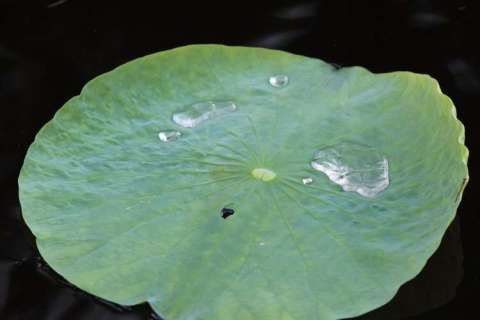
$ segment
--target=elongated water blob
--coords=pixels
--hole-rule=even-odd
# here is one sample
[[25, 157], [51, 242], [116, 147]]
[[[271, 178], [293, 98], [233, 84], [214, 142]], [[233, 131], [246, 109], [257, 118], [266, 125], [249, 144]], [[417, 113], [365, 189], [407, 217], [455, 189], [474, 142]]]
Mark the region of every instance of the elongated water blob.
[[225, 114], [235, 111], [237, 108], [236, 104], [232, 101], [206, 101], [198, 102], [188, 106], [183, 110], [179, 112], [174, 113], [172, 118], [175, 123], [183, 127], [192, 128], [197, 126], [208, 119], [212, 119]]
[[315, 152], [311, 165], [313, 169], [323, 172], [331, 181], [341, 186], [344, 191], [352, 191], [366, 197], [373, 197], [387, 188], [389, 184], [388, 165], [388, 160], [372, 147], [354, 143], [347, 142], [332, 146], [328, 146]]
[[287, 75], [274, 75], [269, 78], [269, 82], [271, 86], [278, 88], [284, 87], [289, 83], [289, 79]]
[[177, 131], [171, 130], [165, 130], [167, 131], [163, 131], [159, 132], [158, 136], [161, 141], [164, 142], [170, 142], [178, 139], [181, 135], [181, 133]]

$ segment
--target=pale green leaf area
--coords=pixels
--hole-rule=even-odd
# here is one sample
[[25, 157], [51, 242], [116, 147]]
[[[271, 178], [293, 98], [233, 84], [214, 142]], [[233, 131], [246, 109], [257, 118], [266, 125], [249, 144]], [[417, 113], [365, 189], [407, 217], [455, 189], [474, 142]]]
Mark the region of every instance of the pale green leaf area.
[[[374, 74], [359, 66], [337, 69], [317, 59], [267, 49], [213, 45], [192, 45], [149, 55], [123, 65], [89, 82], [78, 96], [67, 102], [38, 134], [27, 155], [19, 178], [20, 196], [24, 218], [35, 235], [41, 255], [60, 274], [77, 287], [105, 299], [128, 306], [146, 301], [167, 320], [338, 319], [356, 316], [383, 305], [393, 297], [400, 286], [417, 275], [438, 246], [445, 231], [455, 215], [468, 174], [463, 125], [457, 120], [454, 105], [430, 76], [406, 72]], [[316, 150], [346, 142], [370, 146], [388, 159], [389, 186], [372, 198], [346, 191], [309, 165]], [[172, 120], [173, 114], [201, 101], [234, 101], [236, 110], [213, 117], [192, 128], [182, 127]], [[168, 143], [158, 139], [162, 130], [178, 131], [181, 135]], [[288, 75], [287, 85], [273, 86], [268, 80], [273, 75]], [[223, 220], [221, 208], [234, 208], [234, 214]], [[311, 184], [302, 184], [303, 177], [313, 178]]]

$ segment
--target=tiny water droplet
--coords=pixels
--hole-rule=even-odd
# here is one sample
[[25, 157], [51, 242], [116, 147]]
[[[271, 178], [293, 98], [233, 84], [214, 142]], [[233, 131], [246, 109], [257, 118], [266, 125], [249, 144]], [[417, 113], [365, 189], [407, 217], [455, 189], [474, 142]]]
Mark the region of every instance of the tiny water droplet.
[[388, 165], [388, 160], [372, 147], [354, 143], [340, 143], [340, 144], [323, 148], [319, 150], [314, 154], [314, 158], [311, 163], [312, 168], [325, 174], [333, 182], [341, 186], [344, 191], [353, 191], [365, 197], [373, 197], [387, 188], [389, 184]]
[[171, 131], [163, 131], [159, 132], [158, 136], [161, 141], [165, 142], [169, 142], [173, 141], [177, 139], [181, 136], [181, 133], [177, 131], [173, 131], [173, 130]]
[[175, 123], [183, 127], [192, 128], [197, 126], [208, 119], [212, 119], [225, 114], [235, 111], [237, 107], [234, 102], [230, 101], [201, 101], [188, 106], [183, 110], [179, 112], [174, 113], [172, 118]]
[[265, 242], [259, 242], [260, 247], [261, 246], [264, 246], [265, 244]]
[[302, 178], [302, 182], [304, 185], [308, 185], [312, 183], [313, 183], [313, 179], [310, 177], [304, 177], [306, 178]]
[[274, 75], [269, 78], [269, 82], [271, 86], [278, 88], [284, 87], [288, 84], [289, 80], [288, 76], [284, 75]]

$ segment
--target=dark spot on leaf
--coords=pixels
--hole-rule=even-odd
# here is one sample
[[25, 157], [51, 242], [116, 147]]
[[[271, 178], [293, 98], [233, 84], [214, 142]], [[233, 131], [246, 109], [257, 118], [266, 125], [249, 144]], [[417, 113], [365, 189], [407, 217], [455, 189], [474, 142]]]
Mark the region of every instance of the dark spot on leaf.
[[228, 208], [223, 208], [221, 209], [222, 217], [222, 218], [226, 219], [227, 218], [235, 213], [234, 209]]

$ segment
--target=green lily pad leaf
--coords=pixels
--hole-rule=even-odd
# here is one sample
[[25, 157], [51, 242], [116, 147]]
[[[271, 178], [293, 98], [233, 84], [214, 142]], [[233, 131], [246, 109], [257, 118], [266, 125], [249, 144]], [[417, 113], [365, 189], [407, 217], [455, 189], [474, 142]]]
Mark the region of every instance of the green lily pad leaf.
[[455, 214], [468, 174], [463, 125], [456, 119], [454, 106], [431, 77], [407, 72], [375, 74], [357, 66], [338, 70], [319, 60], [268, 49], [206, 45], [193, 45], [149, 55], [126, 64], [89, 82], [78, 96], [68, 101], [39, 133], [27, 154], [19, 180], [23, 216], [37, 238], [38, 247], [45, 260], [71, 283], [99, 297], [127, 305], [148, 301], [165, 319], [338, 319], [359, 315], [380, 306], [392, 298], [401, 285], [418, 274], [436, 248]]

